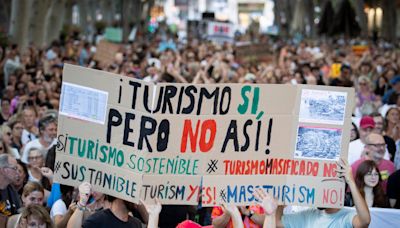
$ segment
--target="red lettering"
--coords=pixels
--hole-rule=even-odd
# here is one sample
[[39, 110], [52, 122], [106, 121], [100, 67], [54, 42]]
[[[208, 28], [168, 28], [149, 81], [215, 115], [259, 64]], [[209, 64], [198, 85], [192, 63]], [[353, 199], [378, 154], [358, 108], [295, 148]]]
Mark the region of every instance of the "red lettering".
[[196, 144], [198, 136], [198, 132], [200, 123], [200, 120], [197, 121], [195, 133], [193, 133], [192, 124], [191, 120], [185, 120], [184, 125], [182, 136], [181, 145], [181, 153], [185, 153], [186, 151], [186, 149], [188, 138], [189, 137], [191, 147], [191, 151], [194, 152], [196, 151]]
[[334, 163], [329, 164], [325, 163], [324, 162], [323, 176], [326, 177], [336, 177], [336, 173], [337, 165]]
[[188, 202], [197, 191], [199, 188], [199, 186], [193, 186], [195, 187], [194, 189], [192, 185], [189, 185], [190, 190], [190, 194], [187, 199]]
[[[201, 135], [199, 144], [201, 153], [202, 152], [208, 152], [213, 146], [216, 134], [216, 124], [215, 120], [207, 120], [203, 122], [201, 129]], [[210, 136], [207, 142], [206, 139], [207, 132], [210, 132]]]

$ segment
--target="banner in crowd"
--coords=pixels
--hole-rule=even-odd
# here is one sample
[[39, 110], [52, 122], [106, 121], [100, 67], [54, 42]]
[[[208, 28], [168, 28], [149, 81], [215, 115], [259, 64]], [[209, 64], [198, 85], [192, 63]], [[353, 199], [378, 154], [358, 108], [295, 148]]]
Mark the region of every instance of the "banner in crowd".
[[199, 198], [204, 206], [211, 206], [225, 202], [240, 205], [249, 205], [255, 200], [252, 194], [257, 187], [264, 189], [278, 198], [280, 203], [332, 207], [341, 207], [344, 200], [344, 181], [336, 177], [336, 162], [340, 157], [347, 158], [354, 90], [347, 88], [297, 85], [233, 84], [181, 84], [163, 83], [155, 84], [102, 71], [93, 70], [66, 64], [64, 68], [58, 131], [57, 159], [55, 165], [55, 180], [60, 183], [77, 186], [84, 181], [90, 182], [96, 190], [136, 203], [140, 199], [149, 200], [157, 197], [165, 204], [188, 204], [197, 205]]
[[266, 43], [260, 43], [256, 44], [248, 44], [236, 46], [236, 59], [241, 63], [249, 63], [262, 62], [266, 62], [270, 63], [274, 61], [274, 55], [270, 48], [270, 45]]
[[96, 52], [94, 55], [94, 60], [98, 61], [102, 66], [106, 67], [113, 63], [115, 59], [115, 57], [117, 53], [120, 49], [120, 45], [108, 42], [109, 41], [103, 40], [99, 42], [99, 43], [97, 46]]

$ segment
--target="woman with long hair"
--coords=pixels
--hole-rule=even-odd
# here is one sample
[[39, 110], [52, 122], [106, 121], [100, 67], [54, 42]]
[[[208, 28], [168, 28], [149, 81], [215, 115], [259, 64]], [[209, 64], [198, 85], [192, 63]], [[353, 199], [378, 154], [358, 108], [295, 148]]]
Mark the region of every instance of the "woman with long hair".
[[[373, 207], [388, 208], [390, 207], [388, 199], [385, 194], [381, 185], [382, 181], [379, 170], [377, 166], [374, 162], [370, 160], [366, 160], [360, 164], [356, 172], [355, 177], [355, 182], [361, 194], [366, 201], [368, 207]], [[346, 195], [345, 206], [355, 206], [350, 196]]]
[[399, 111], [398, 107], [392, 107], [390, 108], [389, 108], [385, 115], [384, 132], [386, 136], [391, 137], [396, 143], [400, 138], [400, 109]]

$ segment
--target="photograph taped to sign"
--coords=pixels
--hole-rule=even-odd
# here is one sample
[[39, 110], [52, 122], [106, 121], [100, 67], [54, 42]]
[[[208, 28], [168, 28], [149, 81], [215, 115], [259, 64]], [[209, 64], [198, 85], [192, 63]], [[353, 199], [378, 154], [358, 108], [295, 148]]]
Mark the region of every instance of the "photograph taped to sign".
[[108, 92], [103, 91], [78, 85], [71, 83], [63, 82], [62, 88], [62, 92], [60, 108], [59, 112], [63, 115], [72, 117], [101, 124], [105, 123], [106, 110], [108, 97]]
[[298, 129], [298, 130], [295, 154], [294, 158], [310, 159], [329, 160], [336, 161], [340, 158], [341, 146], [342, 130], [333, 128], [321, 128], [301, 126]]
[[345, 116], [345, 108], [346, 106], [347, 92], [325, 91], [303, 89], [302, 91], [299, 117], [299, 121], [302, 122], [321, 123], [343, 125]]

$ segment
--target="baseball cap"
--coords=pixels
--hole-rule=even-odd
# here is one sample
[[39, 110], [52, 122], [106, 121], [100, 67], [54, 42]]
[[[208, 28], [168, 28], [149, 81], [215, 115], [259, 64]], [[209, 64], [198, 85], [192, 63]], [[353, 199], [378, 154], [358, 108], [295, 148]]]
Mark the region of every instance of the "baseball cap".
[[364, 128], [362, 129], [369, 128], [373, 128], [375, 127], [375, 123], [373, 119], [373, 117], [368, 116], [364, 116], [360, 121], [360, 128]]

